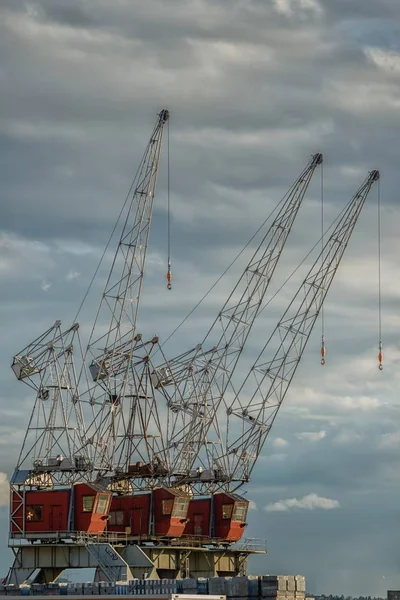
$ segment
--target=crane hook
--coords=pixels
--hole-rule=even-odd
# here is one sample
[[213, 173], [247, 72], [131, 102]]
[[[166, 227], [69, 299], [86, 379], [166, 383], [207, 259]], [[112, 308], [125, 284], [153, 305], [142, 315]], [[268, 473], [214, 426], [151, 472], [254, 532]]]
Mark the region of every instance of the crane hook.
[[168, 263], [167, 280], [167, 289], [170, 290], [172, 289], [172, 286], [171, 282], [172, 278], [171, 269], [171, 264], [169, 259]]
[[383, 365], [382, 363], [383, 359], [382, 346], [382, 342], [379, 342], [379, 351], [378, 355], [379, 367], [378, 367], [381, 372], [383, 369]]
[[321, 365], [324, 366], [326, 361], [325, 362], [326, 350], [325, 345], [324, 336], [322, 336], [321, 349]]

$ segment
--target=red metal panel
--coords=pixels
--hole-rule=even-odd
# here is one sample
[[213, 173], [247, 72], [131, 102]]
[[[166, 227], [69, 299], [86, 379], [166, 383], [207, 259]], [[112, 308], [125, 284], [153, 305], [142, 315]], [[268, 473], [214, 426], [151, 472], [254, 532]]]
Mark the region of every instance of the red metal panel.
[[85, 509], [90, 505], [88, 504], [84, 504], [84, 497], [85, 499], [85, 503], [87, 498], [92, 497], [94, 502], [97, 491], [87, 484], [81, 483], [74, 486], [74, 515], [75, 531], [87, 531], [89, 527], [91, 519], [91, 510]]
[[[243, 535], [245, 527], [245, 520], [249, 502], [243, 498], [236, 495], [222, 493], [214, 494], [214, 527], [215, 537], [232, 541], [237, 541], [241, 539]], [[242, 508], [240, 517], [235, 518], [235, 513], [240, 512], [236, 509], [240, 506], [244, 507]]]
[[64, 513], [62, 505], [51, 505], [50, 507], [49, 522], [51, 531], [61, 531], [66, 529], [63, 527], [64, 517]]
[[186, 508], [185, 513], [178, 516], [173, 515], [177, 507], [183, 497], [186, 501], [186, 497], [179, 496], [166, 488], [160, 488], [153, 491], [154, 519], [154, 532], [156, 536], [179, 537], [183, 535], [187, 520], [188, 505]]
[[[41, 491], [30, 491], [22, 492], [20, 495], [13, 491], [12, 500], [12, 512], [15, 509], [12, 525], [12, 533], [21, 533], [21, 528], [23, 531], [24, 516], [25, 518], [25, 533], [46, 532], [50, 532], [54, 531], [61, 532], [68, 530], [68, 518], [70, 490]], [[25, 495], [25, 509], [21, 502], [21, 496]]]
[[214, 495], [214, 533], [216, 538], [229, 539], [229, 534], [231, 523], [230, 519], [224, 518], [223, 511], [223, 506], [231, 505], [233, 512], [234, 501], [231, 497], [223, 493]]
[[171, 517], [169, 527], [165, 534], [166, 536], [171, 537], [181, 537], [183, 534], [186, 522], [186, 519], [185, 519], [178, 517]]
[[151, 496], [150, 494], [137, 494], [139, 495], [119, 496], [113, 496], [110, 511], [110, 520], [108, 521], [107, 530], [115, 532], [126, 532], [136, 536], [149, 534], [149, 523]]
[[129, 508], [129, 526], [133, 535], [145, 535], [150, 533], [149, 526], [151, 502], [151, 494], [142, 494], [134, 497], [134, 501]]
[[231, 521], [231, 525], [227, 538], [230, 541], [238, 541], [242, 538], [245, 528], [245, 523], [244, 523], [237, 521]]
[[97, 493], [94, 503], [90, 523], [88, 529], [88, 533], [103, 533], [106, 527], [108, 518], [112, 495], [110, 492], [102, 491]]
[[189, 503], [188, 516], [187, 514], [188, 521], [185, 526], [184, 535], [208, 537], [210, 532], [210, 522], [211, 502], [211, 498], [202, 498], [200, 499], [192, 499]]
[[99, 491], [96, 487], [83, 483], [79, 483], [74, 486], [74, 515], [75, 529], [78, 531], [86, 531], [92, 533], [100, 533], [104, 532], [107, 522], [111, 500], [111, 492], [105, 491]]
[[173, 505], [173, 501], [174, 497], [168, 490], [164, 488], [160, 488], [153, 492], [153, 501], [154, 521], [155, 535], [168, 535], [170, 529], [171, 523], [171, 514], [163, 514], [164, 501], [171, 501], [171, 506]]

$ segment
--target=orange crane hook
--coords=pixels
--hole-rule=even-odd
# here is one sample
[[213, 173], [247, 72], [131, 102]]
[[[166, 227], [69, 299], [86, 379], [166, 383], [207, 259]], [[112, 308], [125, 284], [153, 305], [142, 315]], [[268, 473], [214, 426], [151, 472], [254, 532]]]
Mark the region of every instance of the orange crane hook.
[[322, 336], [321, 349], [321, 365], [325, 365], [326, 360], [325, 362], [326, 350], [325, 345], [324, 336]]
[[167, 280], [167, 289], [170, 290], [172, 289], [172, 285], [171, 282], [172, 278], [171, 269], [171, 263], [169, 258], [168, 263]]
[[379, 342], [379, 351], [378, 356], [379, 366], [379, 370], [383, 371], [383, 363], [382, 365], [383, 360], [382, 343], [383, 342]]

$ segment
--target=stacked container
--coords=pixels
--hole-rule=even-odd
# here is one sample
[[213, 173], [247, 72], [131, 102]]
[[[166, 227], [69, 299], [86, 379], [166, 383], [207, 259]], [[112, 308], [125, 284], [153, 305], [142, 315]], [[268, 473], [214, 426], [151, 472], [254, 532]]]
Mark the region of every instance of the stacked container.
[[226, 578], [214, 577], [209, 579], [208, 583], [209, 593], [211, 595], [224, 595], [228, 596], [229, 594], [225, 591], [227, 586], [227, 581], [232, 578]]
[[[151, 579], [137, 579], [129, 581], [77, 583], [22, 584], [18, 586], [12, 584], [0, 586], [0, 595], [16, 596], [21, 595], [51, 596], [58, 595], [83, 596], [89, 595], [94, 596], [122, 595], [151, 597], [175, 600], [189, 600], [193, 596], [198, 595], [200, 600], [209, 596], [209, 600], [213, 598], [223, 598], [223, 600], [306, 600], [304, 576], [274, 575], [253, 576], [238, 577], [188, 578], [180, 580], [172, 579], [155, 580]], [[388, 591], [388, 600], [400, 600], [400, 592]]]
[[197, 584], [197, 580], [192, 578], [186, 578], [181, 580], [177, 580], [177, 594], [195, 595], [198, 593]]

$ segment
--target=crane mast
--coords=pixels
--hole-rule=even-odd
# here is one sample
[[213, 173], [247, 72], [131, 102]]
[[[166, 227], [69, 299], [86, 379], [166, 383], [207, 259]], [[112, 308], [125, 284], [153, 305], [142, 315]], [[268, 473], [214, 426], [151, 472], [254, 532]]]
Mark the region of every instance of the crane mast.
[[[136, 330], [157, 178], [164, 129], [169, 117], [169, 111], [164, 109], [160, 113], [137, 172], [128, 194], [122, 231], [91, 333], [85, 357], [89, 367], [82, 370], [81, 379], [86, 378], [87, 391], [80, 398], [90, 406], [91, 413], [86, 432], [86, 440], [91, 449], [95, 469], [104, 473], [113, 470], [118, 463], [121, 468], [122, 456], [116, 457], [116, 449], [119, 436], [135, 441], [135, 450], [143, 445], [141, 459], [151, 460], [150, 455], [158, 449], [149, 447], [147, 427], [154, 426], [154, 438], [160, 442], [161, 426], [151, 387], [146, 378], [149, 367], [149, 357], [158, 340], [154, 338], [145, 341]], [[128, 461], [131, 453], [125, 446], [124, 453]], [[127, 428], [135, 432], [125, 436]]]
[[49, 485], [71, 483], [86, 475], [90, 470], [91, 466], [84, 440], [84, 432], [85, 428], [82, 409], [79, 399], [76, 371], [74, 361], [74, 350], [81, 351], [77, 323], [64, 332], [61, 327], [61, 322], [57, 320], [55, 324], [20, 352], [13, 357], [12, 369], [18, 380], [22, 381], [35, 390], [36, 398], [17, 464], [16, 473], [22, 469], [32, 473], [31, 477], [44, 486]]
[[[213, 407], [223, 399], [254, 322], [260, 310], [264, 298], [297, 214], [316, 168], [323, 162], [322, 154], [315, 154], [284, 197], [274, 220], [262, 239], [242, 274], [202, 342], [196, 348], [173, 359], [157, 369], [159, 377], [158, 387], [167, 398], [169, 410], [168, 436], [170, 472], [187, 481], [194, 463], [201, 455], [203, 449], [202, 464], [210, 473], [220, 465], [215, 465], [215, 451], [219, 454], [220, 448], [210, 448], [205, 441], [204, 433], [213, 419]], [[173, 385], [171, 394], [168, 385], [171, 381]]]
[[[334, 278], [356, 223], [372, 185], [379, 179], [379, 171], [374, 170], [369, 175], [348, 204], [321, 252], [260, 353], [256, 361], [231, 402], [227, 399], [223, 398], [223, 411], [226, 415], [226, 432], [224, 452], [219, 458], [229, 473], [227, 484], [228, 488], [237, 487], [248, 480], [293, 378], [323, 303]], [[215, 416], [220, 406], [215, 405]], [[214, 431], [214, 435], [220, 434]]]

